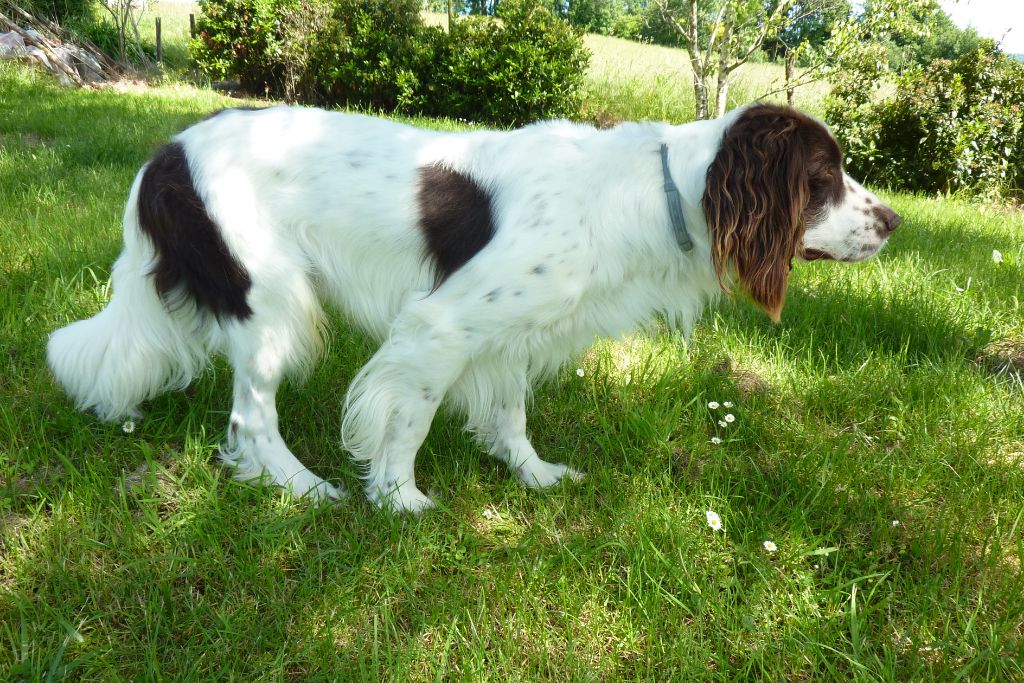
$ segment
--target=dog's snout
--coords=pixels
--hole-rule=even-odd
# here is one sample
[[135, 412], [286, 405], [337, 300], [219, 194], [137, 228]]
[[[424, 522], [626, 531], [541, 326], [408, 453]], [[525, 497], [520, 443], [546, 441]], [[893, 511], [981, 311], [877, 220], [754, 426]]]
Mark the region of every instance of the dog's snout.
[[893, 232], [902, 222], [902, 217], [888, 206], [883, 205], [875, 208], [875, 215], [878, 221], [877, 231], [883, 235], [887, 235]]

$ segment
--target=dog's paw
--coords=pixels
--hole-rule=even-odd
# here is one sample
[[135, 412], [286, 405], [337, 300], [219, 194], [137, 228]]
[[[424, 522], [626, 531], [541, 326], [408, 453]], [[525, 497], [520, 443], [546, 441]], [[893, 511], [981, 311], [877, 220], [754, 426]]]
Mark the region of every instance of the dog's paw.
[[347, 498], [347, 492], [343, 487], [334, 485], [322, 479], [320, 482], [312, 486], [302, 493], [296, 492], [293, 486], [293, 493], [297, 495], [301, 495], [317, 503], [329, 503]]
[[387, 488], [375, 488], [367, 490], [367, 496], [372, 503], [380, 508], [389, 510], [395, 513], [408, 513], [416, 515], [435, 507], [435, 503], [412, 483], [407, 483], [402, 485], [393, 485]]
[[530, 488], [541, 489], [555, 485], [564, 479], [568, 479], [575, 482], [582, 481], [586, 475], [561, 463], [551, 463], [538, 459], [516, 467], [516, 472], [519, 479]]

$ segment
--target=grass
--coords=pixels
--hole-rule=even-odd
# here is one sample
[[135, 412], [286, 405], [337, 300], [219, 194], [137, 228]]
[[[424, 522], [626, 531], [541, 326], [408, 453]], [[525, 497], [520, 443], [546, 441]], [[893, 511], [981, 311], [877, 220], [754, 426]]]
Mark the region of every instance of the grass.
[[[372, 509], [358, 493], [335, 507], [314, 507], [274, 491], [235, 484], [214, 457], [227, 420], [230, 376], [219, 363], [187, 391], [158, 398], [131, 434], [74, 411], [44, 368], [45, 339], [50, 330], [99, 310], [120, 241], [119, 218], [131, 179], [142, 161], [167, 136], [231, 100], [178, 84], [136, 92], [64, 90], [25, 68], [0, 63], [0, 582], [0, 679], [5, 680], [503, 680], [1021, 680], [1022, 665], [1024, 466], [1024, 388], [1019, 377], [993, 373], [984, 361], [993, 344], [1024, 342], [1024, 218], [1021, 211], [901, 195], [887, 197], [907, 220], [878, 259], [855, 265], [797, 264], [782, 324], [774, 326], [745, 302], [713, 309], [686, 342], [663, 331], [600, 343], [538, 392], [528, 420], [539, 452], [588, 472], [586, 481], [540, 494], [524, 490], [503, 468], [483, 457], [452, 416], [439, 415], [418, 460], [418, 479], [442, 507], [419, 519], [398, 519]], [[286, 385], [279, 396], [283, 434], [304, 463], [358, 492], [356, 474], [337, 444], [341, 395], [373, 346], [336, 319], [330, 351], [305, 386]], [[710, 401], [732, 401], [736, 422], [721, 430]], [[706, 528], [708, 509], [722, 515], [724, 533]]]
[[[678, 49], [644, 44], [612, 37], [588, 34], [584, 39], [592, 55], [586, 81], [584, 116], [602, 123], [644, 119], [681, 123], [694, 119], [694, 99], [692, 73], [686, 51]], [[784, 87], [784, 68], [776, 64], [746, 64], [741, 70], [730, 90], [728, 109]], [[794, 104], [819, 115], [822, 101], [829, 86], [819, 82], [796, 88]], [[784, 103], [785, 93], [777, 93], [767, 99]]]

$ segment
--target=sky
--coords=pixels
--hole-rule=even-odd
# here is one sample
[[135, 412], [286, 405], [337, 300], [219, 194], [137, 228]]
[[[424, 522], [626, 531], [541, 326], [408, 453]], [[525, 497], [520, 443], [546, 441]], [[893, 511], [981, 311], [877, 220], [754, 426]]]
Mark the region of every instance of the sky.
[[940, 0], [940, 4], [951, 17], [954, 23], [961, 27], [973, 26], [981, 36], [1002, 40], [1001, 46], [1004, 52], [1015, 54], [1024, 53], [1024, 0]]

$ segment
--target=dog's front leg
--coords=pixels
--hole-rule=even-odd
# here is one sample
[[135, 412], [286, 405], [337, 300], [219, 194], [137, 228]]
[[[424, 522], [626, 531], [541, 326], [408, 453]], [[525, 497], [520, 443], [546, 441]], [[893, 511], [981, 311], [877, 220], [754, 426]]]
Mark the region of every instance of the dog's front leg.
[[583, 479], [581, 473], [561, 463], [553, 463], [541, 459], [532, 445], [527, 434], [526, 413], [526, 401], [529, 387], [525, 361], [517, 363], [506, 354], [494, 354], [476, 358], [452, 388], [451, 394], [467, 414], [469, 429], [480, 435], [491, 455], [506, 464], [524, 484], [532, 488], [547, 488], [567, 477], [575, 481]]

